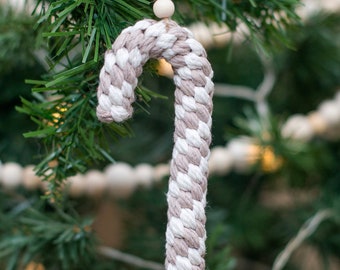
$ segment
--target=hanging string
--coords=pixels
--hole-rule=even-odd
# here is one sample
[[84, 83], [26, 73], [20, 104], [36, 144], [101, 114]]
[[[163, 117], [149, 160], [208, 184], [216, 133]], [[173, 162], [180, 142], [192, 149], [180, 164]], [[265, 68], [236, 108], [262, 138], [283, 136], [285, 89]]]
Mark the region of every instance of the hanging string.
[[227, 0], [222, 0], [222, 6], [221, 4], [222, 8], [221, 19], [222, 21], [226, 21], [227, 17]]

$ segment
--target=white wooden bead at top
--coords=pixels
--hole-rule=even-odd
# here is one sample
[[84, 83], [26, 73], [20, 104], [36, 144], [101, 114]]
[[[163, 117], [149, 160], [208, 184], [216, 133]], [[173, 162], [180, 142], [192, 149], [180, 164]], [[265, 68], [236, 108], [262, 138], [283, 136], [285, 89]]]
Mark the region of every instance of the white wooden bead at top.
[[170, 0], [158, 0], [154, 3], [153, 8], [154, 14], [159, 18], [161, 19], [165, 18], [169, 18], [174, 14], [175, 8], [174, 3]]

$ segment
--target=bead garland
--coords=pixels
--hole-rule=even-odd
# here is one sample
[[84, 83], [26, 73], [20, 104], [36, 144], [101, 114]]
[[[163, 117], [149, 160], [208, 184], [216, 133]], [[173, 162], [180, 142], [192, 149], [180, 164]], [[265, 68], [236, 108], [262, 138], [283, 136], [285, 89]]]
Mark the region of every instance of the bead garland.
[[[75, 198], [85, 196], [94, 198], [103, 196], [104, 194], [118, 198], [127, 198], [140, 186], [146, 188], [162, 180], [169, 175], [169, 164], [160, 164], [153, 166], [146, 164], [140, 164], [135, 167], [123, 162], [117, 162], [106, 167], [103, 172], [96, 170], [74, 176], [66, 179], [65, 190], [70, 196]], [[316, 111], [312, 111], [306, 115], [293, 115], [286, 121], [282, 128], [282, 136], [286, 138], [305, 141], [309, 140], [314, 136], [322, 136], [333, 139], [340, 136], [340, 90], [333, 100], [328, 100], [321, 103]], [[225, 175], [229, 173], [233, 170], [241, 173], [249, 171], [253, 165], [257, 162], [262, 151], [251, 138], [244, 137], [231, 140], [226, 146], [217, 146], [212, 148], [209, 163], [209, 167], [210, 175]], [[28, 190], [35, 190], [40, 189], [45, 190], [46, 182], [42, 182], [41, 178], [35, 175], [34, 169], [35, 165], [28, 165], [24, 167], [14, 162], [8, 162], [0, 165], [0, 184], [7, 189], [14, 189], [21, 186]], [[92, 189], [96, 190], [96, 192], [90, 190]], [[338, 122], [334, 121], [338, 118]], [[97, 183], [100, 187], [96, 187]]]
[[313, 111], [306, 115], [297, 114], [290, 117], [287, 122], [283, 125], [282, 130], [282, 136], [286, 138], [290, 138], [296, 140], [306, 141], [310, 140], [313, 136], [320, 136], [325, 137], [329, 139], [338, 139], [340, 135], [340, 90], [335, 96], [334, 100], [328, 100], [321, 103], [318, 107], [316, 111]]
[[[91, 198], [101, 197], [105, 194], [117, 198], [127, 198], [140, 186], [146, 188], [162, 180], [169, 175], [169, 164], [160, 164], [153, 166], [146, 164], [140, 164], [135, 167], [123, 162], [117, 162], [106, 167], [103, 172], [96, 170], [89, 171], [85, 174], [80, 174], [66, 179], [65, 190], [70, 196], [75, 198], [83, 196], [93, 197]], [[312, 111], [306, 115], [294, 115], [289, 118], [282, 127], [282, 136], [289, 139], [307, 141], [316, 136], [321, 136], [332, 139], [339, 138], [340, 134], [340, 90], [333, 100], [328, 100], [321, 103], [316, 111]], [[217, 146], [212, 148], [210, 158], [208, 163], [209, 167], [210, 175], [225, 175], [233, 170], [241, 173], [249, 171], [252, 167], [259, 160], [262, 151], [251, 138], [244, 137], [231, 140], [226, 146]], [[7, 189], [14, 189], [21, 186], [28, 190], [45, 189], [46, 185], [34, 172], [34, 165], [28, 165], [24, 167], [14, 162], [0, 164], [0, 184]]]

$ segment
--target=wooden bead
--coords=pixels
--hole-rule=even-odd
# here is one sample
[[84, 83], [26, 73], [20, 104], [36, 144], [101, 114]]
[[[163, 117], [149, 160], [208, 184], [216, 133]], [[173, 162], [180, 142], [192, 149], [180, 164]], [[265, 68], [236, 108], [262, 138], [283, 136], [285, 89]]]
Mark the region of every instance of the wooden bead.
[[297, 114], [292, 116], [291, 116], [283, 126], [282, 129], [282, 136], [285, 138], [289, 138], [302, 141], [307, 141], [311, 139], [314, 135], [314, 131], [312, 126], [307, 117], [303, 115]]
[[136, 178], [135, 180], [137, 184], [143, 187], [149, 187], [152, 185], [153, 177], [153, 171], [154, 171], [152, 166], [148, 164], [139, 164], [139, 165], [135, 167], [135, 174]]
[[86, 194], [93, 198], [97, 198], [101, 197], [104, 193], [107, 187], [107, 180], [105, 175], [99, 171], [97, 170], [90, 170], [84, 175], [86, 186]]
[[37, 176], [34, 170], [34, 165], [29, 165], [24, 168], [22, 178], [22, 183], [25, 188], [29, 190], [33, 190], [38, 189], [41, 183], [39, 176]]
[[19, 164], [11, 162], [2, 165], [0, 178], [2, 183], [5, 188], [13, 189], [20, 185], [22, 180], [22, 173], [23, 169]]
[[158, 0], [154, 3], [153, 8], [154, 13], [158, 18], [162, 19], [165, 18], [169, 18], [174, 14], [175, 8], [174, 4], [172, 1], [168, 0]]
[[340, 108], [339, 104], [335, 101], [330, 100], [321, 103], [318, 109], [318, 112], [320, 115], [325, 121], [329, 126], [334, 126], [340, 123]]
[[316, 134], [323, 134], [327, 129], [327, 124], [323, 118], [320, 115], [317, 111], [312, 111], [314, 112], [309, 113], [307, 117], [313, 129]]
[[219, 175], [223, 175], [227, 173], [229, 173], [232, 168], [234, 162], [233, 157], [226, 147], [216, 147], [212, 149], [209, 161], [209, 169], [210, 173]]
[[118, 163], [112, 164], [107, 167], [104, 173], [107, 179], [108, 183], [108, 187], [112, 195], [117, 198], [128, 198], [132, 194], [136, 187], [135, 174], [133, 168], [127, 163], [120, 162]]
[[80, 197], [84, 195], [86, 191], [86, 185], [84, 177], [82, 174], [77, 174], [73, 176], [68, 178], [67, 181], [69, 185], [68, 190], [71, 197]]
[[229, 142], [227, 149], [232, 156], [234, 168], [237, 172], [239, 172], [243, 173], [248, 172], [251, 167], [257, 162], [260, 157], [261, 150], [259, 146], [255, 145], [254, 144], [250, 139], [246, 139], [240, 138], [239, 139], [235, 139]]

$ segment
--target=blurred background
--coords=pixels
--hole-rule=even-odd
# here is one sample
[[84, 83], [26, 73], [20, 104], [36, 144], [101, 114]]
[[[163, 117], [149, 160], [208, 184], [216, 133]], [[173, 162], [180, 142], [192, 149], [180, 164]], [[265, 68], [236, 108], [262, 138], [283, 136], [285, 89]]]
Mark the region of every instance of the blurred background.
[[[0, 0], [0, 161], [0, 269], [162, 269], [165, 237], [167, 180], [173, 142], [173, 94], [172, 69], [163, 61], [148, 61], [136, 92], [135, 116], [124, 125], [104, 125], [95, 120], [96, 92], [99, 71], [103, 63], [102, 54], [122, 29], [145, 17], [152, 17], [151, 1], [10, 1]], [[207, 270], [264, 270], [268, 269], [307, 270], [340, 270], [340, 1], [175, 1], [176, 7], [175, 19], [190, 29], [205, 48], [214, 71], [215, 87], [209, 184], [207, 214]], [[151, 266], [144, 265], [134, 258], [127, 259], [123, 255], [131, 254], [156, 263]], [[101, 247], [125, 253], [106, 254]]]

